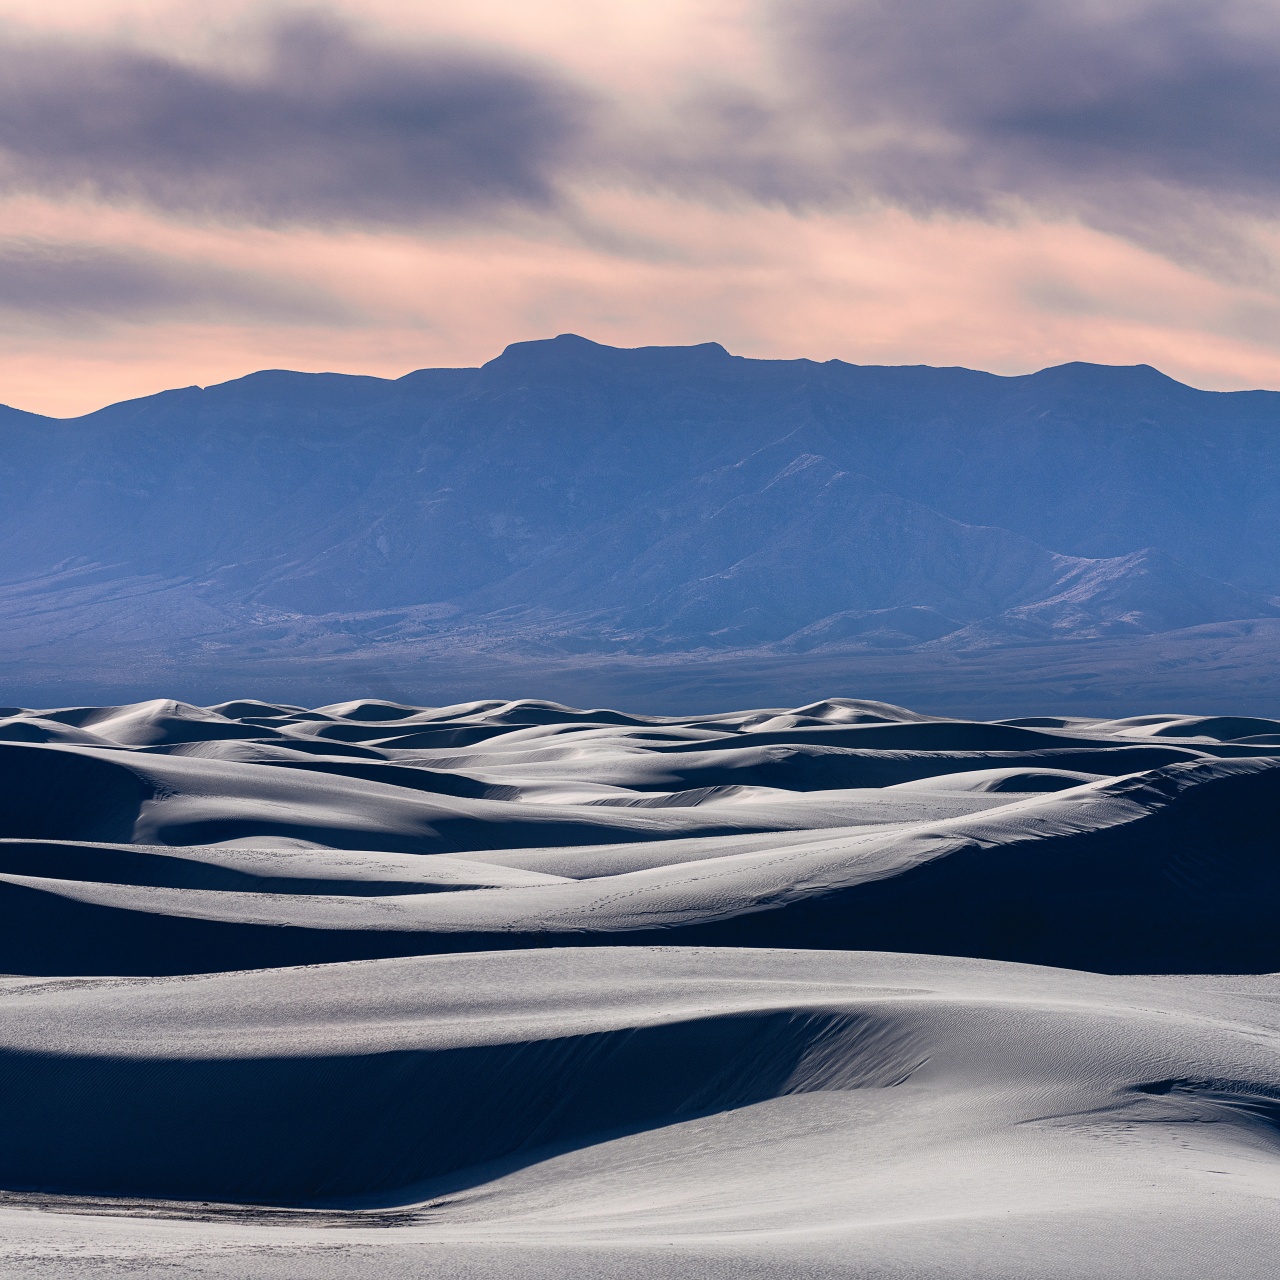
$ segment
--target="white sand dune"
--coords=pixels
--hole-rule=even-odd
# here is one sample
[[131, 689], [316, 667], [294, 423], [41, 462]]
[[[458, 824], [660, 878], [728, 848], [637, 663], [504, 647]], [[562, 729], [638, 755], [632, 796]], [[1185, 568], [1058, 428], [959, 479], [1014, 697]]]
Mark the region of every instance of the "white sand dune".
[[994, 724], [934, 718], [878, 703], [834, 699], [804, 707], [680, 718], [631, 716], [522, 700], [426, 709], [374, 701], [310, 709], [245, 701], [204, 708], [162, 701], [110, 708], [6, 709], [0, 723], [0, 971], [0, 1073], [8, 1103], [0, 1144], [0, 1275], [1014, 1277], [1266, 1275], [1280, 1249], [1280, 867], [1280, 722], [1247, 717], [1026, 718]]
[[676, 720], [574, 710], [546, 703], [482, 703], [428, 711], [385, 703], [346, 704], [314, 711], [244, 702], [211, 710], [166, 703], [14, 713], [1, 723], [0, 896], [9, 923], [0, 942], [0, 965], [16, 974], [173, 973], [518, 946], [664, 943], [881, 949], [976, 956], [1116, 972], [1280, 970], [1280, 941], [1269, 923], [1280, 901], [1280, 866], [1273, 855], [1280, 749], [1255, 741], [1267, 720], [1160, 716], [1114, 722], [983, 723], [932, 719], [875, 703], [831, 701], [806, 708]]
[[6, 1186], [0, 1256], [26, 1274], [65, 1274], [90, 1262], [96, 1275], [176, 1268], [203, 1275], [507, 1275], [1264, 1276], [1280, 1245], [1280, 979], [1109, 977], [989, 962], [873, 953], [716, 949], [582, 948], [400, 959], [165, 980], [7, 981], [0, 1062], [8, 1097], [21, 1096], [0, 1160]]

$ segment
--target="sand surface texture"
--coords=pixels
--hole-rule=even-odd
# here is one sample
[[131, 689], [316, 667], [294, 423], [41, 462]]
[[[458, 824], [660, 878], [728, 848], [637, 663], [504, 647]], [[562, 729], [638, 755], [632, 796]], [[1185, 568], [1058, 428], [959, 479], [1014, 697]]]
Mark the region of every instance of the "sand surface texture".
[[800, 708], [662, 719], [521, 700], [424, 709], [373, 701], [309, 709], [252, 702], [2, 710], [0, 733], [0, 1064], [7, 1106], [0, 1149], [0, 1275], [282, 1277], [890, 1277], [1267, 1276], [1280, 1252], [1280, 866], [1280, 721], [1166, 714], [1107, 721], [1045, 717], [990, 723], [937, 719], [878, 703], [836, 699]]

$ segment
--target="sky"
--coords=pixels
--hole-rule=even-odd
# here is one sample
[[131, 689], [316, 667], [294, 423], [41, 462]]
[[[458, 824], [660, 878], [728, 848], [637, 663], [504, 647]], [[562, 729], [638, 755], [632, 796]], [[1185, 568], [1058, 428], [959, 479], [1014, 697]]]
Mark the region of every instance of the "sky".
[[480, 364], [513, 342], [571, 332], [620, 346], [717, 341], [743, 356], [966, 366], [1016, 374], [1071, 360], [1149, 364], [1206, 389], [1280, 388], [1280, 0], [467, 0], [370, 0], [314, 6], [227, 0], [0, 0], [0, 402], [62, 417], [172, 386], [207, 385], [270, 366], [398, 376], [417, 367]]

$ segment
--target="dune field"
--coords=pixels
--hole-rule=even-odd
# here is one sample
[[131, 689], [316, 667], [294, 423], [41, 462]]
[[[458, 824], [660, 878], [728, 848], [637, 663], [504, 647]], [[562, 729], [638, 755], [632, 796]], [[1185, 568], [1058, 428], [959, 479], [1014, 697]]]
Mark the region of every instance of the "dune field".
[[7, 1104], [0, 1153], [0, 1275], [279, 1277], [947, 1277], [1265, 1277], [1280, 1254], [1280, 721], [1239, 716], [1029, 717], [988, 723], [932, 717], [882, 703], [837, 698], [798, 708], [660, 718], [528, 700], [420, 708], [370, 700], [310, 709], [253, 701], [0, 711], [0, 1072]]

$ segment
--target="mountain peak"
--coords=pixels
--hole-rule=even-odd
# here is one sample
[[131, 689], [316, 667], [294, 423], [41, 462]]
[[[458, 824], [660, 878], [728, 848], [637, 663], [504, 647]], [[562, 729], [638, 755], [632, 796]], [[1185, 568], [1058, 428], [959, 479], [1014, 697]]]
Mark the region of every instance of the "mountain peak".
[[530, 340], [509, 344], [500, 355], [482, 366], [487, 370], [524, 369], [533, 368], [562, 370], [576, 366], [641, 366], [647, 369], [664, 364], [700, 363], [710, 359], [720, 361], [733, 359], [729, 352], [718, 342], [684, 345], [625, 348], [599, 343], [572, 333], [564, 333], [550, 339]]
[[1116, 365], [1076, 361], [1047, 367], [1025, 376], [1026, 380], [1040, 385], [1083, 390], [1093, 393], [1104, 392], [1155, 390], [1193, 392], [1197, 390], [1173, 378], [1148, 364]]

